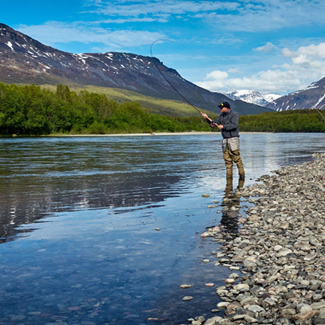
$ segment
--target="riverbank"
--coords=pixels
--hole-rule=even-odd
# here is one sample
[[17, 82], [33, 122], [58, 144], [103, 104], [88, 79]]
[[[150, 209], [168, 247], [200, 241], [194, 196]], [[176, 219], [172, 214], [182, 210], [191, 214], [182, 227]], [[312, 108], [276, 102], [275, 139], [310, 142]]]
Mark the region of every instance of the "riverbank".
[[[191, 323], [196, 325], [203, 324], [207, 325], [220, 324], [226, 325], [235, 324], [280, 324], [284, 325], [295, 324], [325, 324], [325, 163], [325, 153], [313, 155], [314, 161], [292, 166], [284, 167], [277, 171], [275, 176], [263, 175], [255, 185], [246, 187], [242, 192], [242, 196], [255, 205], [247, 209], [247, 219], [241, 218], [242, 227], [238, 235], [232, 236], [223, 231], [216, 233], [215, 238], [223, 244], [221, 251], [217, 255], [220, 263], [233, 270], [240, 268], [241, 274], [232, 273], [225, 281], [225, 285], [216, 289], [216, 293], [224, 300], [216, 306], [220, 309], [224, 309], [224, 317], [216, 316], [205, 321], [202, 316], [191, 319]], [[242, 276], [237, 280], [238, 274]]]
[[[169, 135], [167, 136], [190, 135], [206, 135], [213, 134], [213, 135], [217, 134], [222, 135], [217, 131], [190, 131], [186, 132], [162, 132], [140, 133], [120, 133], [98, 134], [77, 134], [63, 133], [59, 133], [44, 135], [18, 135], [14, 134], [10, 135], [0, 135], [0, 138], [22, 138], [55, 137], [116, 137], [145, 136], [164, 136]], [[269, 131], [263, 132], [251, 132], [247, 131], [245, 132], [241, 132], [241, 134], [263, 134], [274, 133]]]

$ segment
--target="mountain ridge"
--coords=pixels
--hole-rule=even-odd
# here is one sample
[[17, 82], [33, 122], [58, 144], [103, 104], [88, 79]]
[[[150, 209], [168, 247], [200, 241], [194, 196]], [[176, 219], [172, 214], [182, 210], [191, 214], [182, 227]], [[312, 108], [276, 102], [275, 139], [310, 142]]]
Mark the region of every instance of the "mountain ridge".
[[266, 107], [279, 111], [291, 110], [304, 109], [314, 109], [325, 110], [325, 76], [319, 80], [310, 84], [306, 89], [299, 90], [288, 94], [277, 99], [268, 104]]
[[280, 95], [270, 94], [266, 95], [262, 95], [260, 92], [253, 90], [248, 90], [242, 89], [244, 90], [238, 90], [230, 92], [225, 93], [226, 96], [234, 100], [241, 100], [250, 103], [259, 105], [264, 107], [271, 102], [276, 99], [280, 97]]
[[19, 32], [4, 24], [0, 24], [0, 81], [7, 83], [25, 83], [44, 84], [73, 83], [77, 85], [92, 85], [102, 87], [119, 88], [136, 92], [142, 95], [165, 99], [177, 100], [181, 101], [180, 97], [160, 74], [159, 69], [179, 92], [187, 98], [196, 107], [219, 114], [218, 104], [227, 100], [240, 115], [257, 114], [271, 110], [257, 105], [247, 103], [239, 100], [232, 100], [223, 94], [206, 90], [186, 80], [174, 69], [167, 67], [157, 58], [129, 53], [110, 52], [104, 53], [87, 53], [77, 54], [61, 51], [41, 43], [26, 35]]

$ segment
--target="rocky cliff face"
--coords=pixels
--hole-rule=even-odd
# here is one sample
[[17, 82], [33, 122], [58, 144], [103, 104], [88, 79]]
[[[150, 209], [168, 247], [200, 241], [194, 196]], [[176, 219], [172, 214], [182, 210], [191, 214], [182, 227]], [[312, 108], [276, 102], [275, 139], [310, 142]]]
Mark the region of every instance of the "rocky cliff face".
[[215, 112], [219, 112], [217, 105], [224, 101], [228, 101], [239, 114], [256, 114], [267, 111], [267, 109], [241, 101], [233, 101], [222, 94], [208, 91], [193, 84], [182, 78], [176, 70], [167, 67], [156, 58], [127, 53], [92, 53], [76, 54], [64, 52], [45, 45], [3, 24], [0, 24], [0, 81], [7, 83], [62, 84], [94, 85], [98, 86], [120, 88], [137, 92], [141, 94], [165, 99], [182, 100], [179, 94], [168, 84], [159, 71], [160, 70], [164, 76], [190, 102], [197, 107]]
[[266, 107], [274, 109], [278, 111], [292, 110], [299, 109], [318, 109], [325, 110], [325, 77], [324, 77], [318, 81], [311, 84], [310, 86], [303, 90], [300, 90], [279, 98], [270, 103]]

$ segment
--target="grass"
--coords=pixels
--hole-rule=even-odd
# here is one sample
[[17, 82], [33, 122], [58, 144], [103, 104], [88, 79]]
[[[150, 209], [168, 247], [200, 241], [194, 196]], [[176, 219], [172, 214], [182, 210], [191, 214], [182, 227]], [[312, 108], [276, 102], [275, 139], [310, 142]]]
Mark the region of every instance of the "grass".
[[[197, 116], [200, 114], [193, 107], [183, 101], [167, 100], [152, 97], [139, 94], [135, 92], [117, 88], [112, 88], [93, 86], [90, 85], [82, 87], [81, 86], [77, 86], [73, 85], [69, 85], [70, 90], [78, 93], [84, 90], [91, 92], [103, 94], [107, 95], [109, 99], [116, 101], [120, 103], [131, 101], [135, 101], [141, 103], [142, 108], [149, 110], [149, 112], [162, 115], [176, 117], [186, 117]], [[56, 91], [56, 86], [52, 85], [43, 85], [40, 87]], [[200, 110], [200, 111], [215, 115], [215, 113], [208, 111], [204, 110]]]

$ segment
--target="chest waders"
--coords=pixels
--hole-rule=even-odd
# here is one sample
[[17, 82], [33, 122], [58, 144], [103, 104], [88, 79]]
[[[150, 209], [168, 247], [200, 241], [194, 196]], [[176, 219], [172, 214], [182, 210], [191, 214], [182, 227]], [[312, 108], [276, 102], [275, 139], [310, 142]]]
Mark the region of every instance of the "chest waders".
[[241, 178], [244, 178], [245, 176], [244, 168], [239, 149], [239, 137], [235, 137], [233, 138], [229, 138], [223, 139], [222, 143], [223, 151], [223, 157], [225, 162], [226, 168], [227, 178], [229, 178], [233, 176], [233, 162], [235, 162], [237, 166], [238, 170], [238, 173]]

